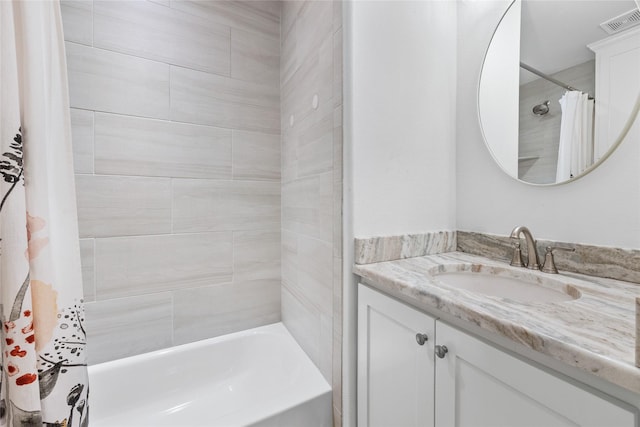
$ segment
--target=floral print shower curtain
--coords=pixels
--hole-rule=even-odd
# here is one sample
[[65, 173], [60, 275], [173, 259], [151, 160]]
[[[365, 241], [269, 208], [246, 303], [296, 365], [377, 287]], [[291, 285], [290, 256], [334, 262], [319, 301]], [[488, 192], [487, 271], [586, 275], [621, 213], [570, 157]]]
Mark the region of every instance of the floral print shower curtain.
[[0, 319], [1, 323], [0, 426], [87, 426], [89, 409], [84, 317], [71, 144], [68, 90], [60, 8], [58, 1], [4, 1], [0, 2]]

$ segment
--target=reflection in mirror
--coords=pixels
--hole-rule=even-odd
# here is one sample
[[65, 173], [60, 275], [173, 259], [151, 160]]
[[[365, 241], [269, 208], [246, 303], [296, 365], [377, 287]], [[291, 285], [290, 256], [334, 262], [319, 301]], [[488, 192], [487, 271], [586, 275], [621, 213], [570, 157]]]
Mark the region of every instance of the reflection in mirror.
[[608, 156], [614, 142], [618, 141], [640, 96], [640, 24], [640, 13], [635, 0], [561, 0], [555, 1], [515, 0], [503, 17], [493, 37], [484, 61], [479, 90], [479, 107], [481, 123], [486, 142], [494, 158], [510, 176], [532, 184], [554, 184], [570, 181], [590, 171]]

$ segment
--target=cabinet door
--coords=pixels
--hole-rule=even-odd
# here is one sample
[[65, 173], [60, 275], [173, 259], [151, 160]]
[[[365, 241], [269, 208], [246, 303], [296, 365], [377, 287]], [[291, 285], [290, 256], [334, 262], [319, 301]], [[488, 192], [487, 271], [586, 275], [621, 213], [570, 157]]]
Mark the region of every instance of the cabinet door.
[[453, 426], [465, 427], [498, 426], [513, 427], [528, 426], [535, 427], [574, 426], [613, 427], [618, 426], [635, 427], [635, 412], [623, 408], [523, 361], [441, 322], [437, 322], [437, 344], [447, 346], [448, 352], [443, 359], [436, 359], [436, 425], [440, 427]]
[[[434, 336], [435, 320], [427, 315], [363, 285], [358, 286], [358, 427], [386, 427], [433, 426], [434, 419], [433, 405], [434, 401]], [[417, 341], [416, 334], [427, 334], [428, 340], [421, 345]]]

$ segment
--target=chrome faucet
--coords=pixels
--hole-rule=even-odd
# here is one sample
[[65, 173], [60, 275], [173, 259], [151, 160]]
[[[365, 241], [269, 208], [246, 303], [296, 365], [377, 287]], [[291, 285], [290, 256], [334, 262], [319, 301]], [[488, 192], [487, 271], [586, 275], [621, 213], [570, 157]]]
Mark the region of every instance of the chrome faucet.
[[515, 245], [515, 252], [511, 264], [513, 266], [523, 266], [521, 258], [519, 238], [521, 234], [523, 234], [527, 245], [528, 261], [526, 265], [527, 268], [535, 270], [540, 270], [540, 266], [535, 241], [531, 233], [527, 227], [523, 226], [518, 226], [511, 231], [510, 239], [519, 241]]

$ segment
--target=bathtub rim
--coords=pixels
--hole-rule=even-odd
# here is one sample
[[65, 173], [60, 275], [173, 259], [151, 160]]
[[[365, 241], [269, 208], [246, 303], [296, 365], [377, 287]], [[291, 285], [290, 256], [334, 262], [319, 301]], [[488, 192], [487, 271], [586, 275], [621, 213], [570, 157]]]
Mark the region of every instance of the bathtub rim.
[[[284, 338], [294, 348], [287, 350], [292, 352], [294, 358], [303, 358], [303, 363], [314, 370], [308, 383], [309, 387], [309, 394], [297, 400], [288, 401], [275, 412], [268, 412], [265, 407], [261, 411], [262, 404], [254, 405], [255, 414], [260, 416], [247, 416], [241, 413], [237, 421], [249, 425], [270, 419], [292, 410], [299, 406], [308, 405], [317, 399], [322, 399], [328, 394], [328, 401], [331, 402], [332, 388], [320, 371], [282, 322], [274, 323], [215, 337], [135, 355], [89, 366], [89, 379], [94, 376], [103, 376], [121, 368], [126, 368], [136, 364], [142, 364], [164, 358], [172, 358], [181, 354], [209, 347], [215, 348], [219, 344], [239, 339], [252, 339], [249, 337], [260, 335], [266, 336], [273, 335]], [[233, 412], [222, 416], [219, 420], [233, 419]], [[95, 421], [102, 422], [108, 422], [110, 417], [101, 417]]]

